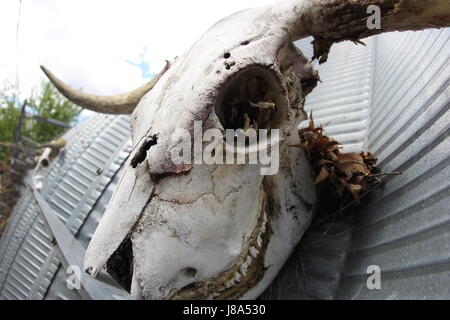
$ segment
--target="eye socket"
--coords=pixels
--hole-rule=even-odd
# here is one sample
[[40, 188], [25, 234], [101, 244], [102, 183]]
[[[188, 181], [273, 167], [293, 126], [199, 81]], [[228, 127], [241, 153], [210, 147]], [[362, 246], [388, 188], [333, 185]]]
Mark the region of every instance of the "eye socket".
[[224, 129], [242, 129], [246, 130], [252, 128], [256, 130], [263, 129], [272, 129], [279, 128], [285, 116], [286, 111], [285, 102], [279, 88], [272, 74], [266, 70], [260, 67], [253, 67], [238, 74], [225, 85], [216, 101], [215, 110], [218, 117]]

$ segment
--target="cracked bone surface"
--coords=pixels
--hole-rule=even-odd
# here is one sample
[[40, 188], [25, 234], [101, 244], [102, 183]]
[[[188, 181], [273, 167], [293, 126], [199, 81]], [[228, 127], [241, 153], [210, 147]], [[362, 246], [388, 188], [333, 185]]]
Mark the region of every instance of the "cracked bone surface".
[[[245, 10], [223, 19], [217, 23], [185, 53], [164, 70], [155, 81], [130, 95], [111, 97], [92, 96], [74, 91], [47, 72], [54, 85], [70, 99], [100, 112], [125, 113], [132, 111], [132, 128], [133, 150], [122, 172], [119, 184], [86, 252], [85, 268], [93, 277], [104, 267], [135, 297], [145, 299], [199, 299], [256, 298], [269, 286], [300, 240], [312, 217], [316, 197], [311, 171], [302, 151], [290, 147], [298, 123], [306, 118], [303, 108], [304, 98], [315, 86], [319, 78], [308, 60], [291, 42], [309, 36], [314, 36], [314, 56], [324, 63], [332, 43], [347, 40], [357, 40], [378, 33], [397, 30], [416, 30], [448, 26], [450, 18], [449, 1], [389, 0], [360, 1], [340, 0], [298, 0], [278, 3], [272, 6]], [[171, 135], [179, 128], [194, 133], [194, 121], [203, 123], [203, 130], [280, 128], [280, 153], [278, 174], [270, 176], [260, 176], [260, 165], [188, 164], [177, 165], [171, 158], [171, 153], [181, 143]], [[373, 4], [381, 7], [381, 30], [371, 30], [366, 27], [367, 6]]]

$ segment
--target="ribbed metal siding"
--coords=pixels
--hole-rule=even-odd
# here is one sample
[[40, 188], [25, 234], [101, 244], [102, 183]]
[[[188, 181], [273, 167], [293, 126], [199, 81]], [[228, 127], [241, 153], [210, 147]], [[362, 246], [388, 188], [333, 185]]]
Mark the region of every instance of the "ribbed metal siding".
[[[390, 178], [387, 183], [373, 195], [370, 201], [358, 214], [360, 219], [353, 234], [352, 246], [340, 292], [338, 298], [373, 299], [400, 299], [450, 298], [450, 180], [449, 155], [450, 145], [449, 132], [450, 114], [449, 110], [450, 98], [450, 29], [386, 34], [378, 37], [376, 52], [376, 71], [374, 76], [373, 99], [370, 115], [369, 148], [378, 155], [383, 172], [401, 171], [403, 175]], [[381, 290], [368, 290], [366, 283], [368, 276], [365, 271], [370, 264], [381, 267]]]
[[[119, 174], [115, 174], [89, 214], [76, 237], [83, 247], [87, 248], [88, 245], [112, 195], [119, 181]], [[66, 286], [67, 275], [64, 269], [60, 266], [53, 279], [45, 295], [45, 299], [53, 300], [58, 299], [67, 300], [80, 299], [77, 291], [68, 289], [67, 284]], [[125, 149], [121, 156], [126, 156], [129, 154]]]
[[[344, 144], [344, 151], [357, 151], [367, 148], [379, 156], [379, 162], [384, 172], [403, 171], [403, 175], [392, 178], [370, 198], [369, 203], [354, 215], [359, 219], [353, 238], [351, 233], [356, 224], [351, 219], [341, 218], [308, 229], [297, 249], [264, 297], [271, 298], [307, 299], [357, 298], [361, 299], [450, 298], [450, 247], [449, 152], [449, 54], [449, 29], [387, 34], [365, 40], [366, 47], [346, 42], [333, 46], [328, 62], [318, 68], [322, 81], [307, 98], [305, 108], [308, 112], [312, 110], [315, 122], [324, 126], [327, 134]], [[366, 269], [369, 265], [379, 265], [382, 273], [382, 290], [368, 290]], [[309, 52], [310, 46], [304, 41], [297, 44], [303, 52]]]
[[[129, 130], [128, 117], [107, 116], [103, 115], [89, 120], [67, 133], [65, 138], [68, 143], [61, 154], [51, 165], [46, 173], [46, 182], [42, 192], [48, 202], [73, 234], [84, 239], [90, 238], [99, 218], [87, 228], [87, 235], [82, 226], [93, 210], [100, 197], [108, 186], [129, 153]], [[29, 191], [24, 188], [21, 199], [13, 214], [0, 244], [0, 299], [43, 299], [48, 291], [55, 275], [60, 268], [60, 262], [57, 255], [57, 249], [52, 243], [43, 218], [38, 212], [37, 206]], [[67, 298], [74, 298], [78, 296], [75, 291], [71, 292], [67, 291]], [[89, 240], [81, 242], [87, 246]], [[102, 170], [101, 175], [97, 174], [97, 170]], [[60, 291], [59, 298], [64, 298]], [[58, 285], [64, 285], [64, 281]]]
[[294, 42], [294, 45], [298, 47], [306, 58], [310, 60], [312, 59], [313, 55], [313, 47], [312, 45], [313, 37], [309, 37]]
[[317, 66], [321, 81], [316, 88], [306, 99], [305, 110], [308, 114], [312, 111], [313, 117], [316, 124], [322, 124], [327, 134], [342, 143], [346, 152], [359, 151], [367, 145], [367, 141], [369, 122], [369, 110], [371, 103], [374, 66], [374, 55], [375, 41], [373, 37], [365, 40], [366, 46], [356, 45], [351, 42], [343, 42], [333, 46], [327, 63]]

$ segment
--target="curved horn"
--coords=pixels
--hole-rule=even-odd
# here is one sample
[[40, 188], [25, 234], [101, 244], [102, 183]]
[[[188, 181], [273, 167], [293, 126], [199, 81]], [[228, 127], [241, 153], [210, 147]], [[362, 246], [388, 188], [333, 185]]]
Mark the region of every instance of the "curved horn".
[[87, 94], [71, 88], [51, 73], [48, 69], [43, 66], [40, 66], [43, 71], [59, 92], [72, 102], [80, 106], [90, 110], [102, 113], [115, 114], [130, 114], [145, 94], [150, 91], [162, 76], [170, 67], [170, 62], [166, 60], [166, 64], [162, 71], [155, 77], [140, 87], [132, 91], [127, 93], [109, 96], [103, 96]]
[[[289, 35], [292, 41], [310, 36], [314, 37], [314, 58], [320, 59], [320, 63], [325, 62], [330, 48], [333, 43], [348, 40], [361, 43], [360, 39], [377, 34], [392, 31], [419, 30], [429, 28], [438, 28], [450, 26], [450, 2], [446, 0], [433, 0], [429, 1], [419, 0], [292, 0], [272, 6], [273, 14], [279, 19], [283, 20]], [[373, 20], [379, 18], [379, 28], [373, 26]]]

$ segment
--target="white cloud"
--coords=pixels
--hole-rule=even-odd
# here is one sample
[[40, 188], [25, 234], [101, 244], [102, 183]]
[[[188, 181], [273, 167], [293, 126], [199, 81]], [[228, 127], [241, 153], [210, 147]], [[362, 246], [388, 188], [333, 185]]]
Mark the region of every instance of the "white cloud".
[[[20, 24], [18, 64], [21, 89], [24, 95], [29, 94], [30, 88], [37, 85], [43, 77], [38, 65], [44, 64], [72, 86], [91, 93], [104, 94], [119, 93], [135, 88], [144, 81], [141, 70], [126, 61], [139, 62], [141, 55], [145, 52], [144, 59], [149, 63], [151, 72], [156, 73], [162, 68], [165, 59], [170, 59], [183, 53], [213, 24], [220, 19], [238, 10], [277, 2], [277, 0], [233, 0], [221, 1], [203, 0], [185, 1], [168, 0], [164, 1], [124, 0], [23, 0]], [[19, 1], [0, 1], [0, 37], [2, 41], [0, 53], [0, 84], [7, 80], [15, 83], [16, 75], [16, 29]]]

